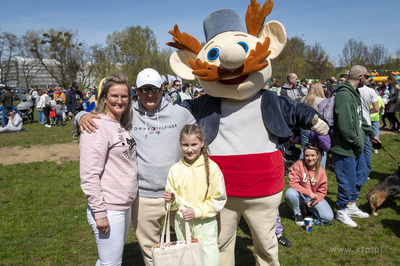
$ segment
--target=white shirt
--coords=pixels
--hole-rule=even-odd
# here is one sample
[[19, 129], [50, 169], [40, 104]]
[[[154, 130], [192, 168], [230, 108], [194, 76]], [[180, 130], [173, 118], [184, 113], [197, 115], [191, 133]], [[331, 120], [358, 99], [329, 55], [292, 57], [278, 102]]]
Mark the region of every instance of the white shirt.
[[368, 125], [371, 125], [370, 110], [370, 104], [378, 101], [377, 96], [374, 90], [374, 89], [371, 88], [365, 85], [363, 87], [359, 88], [358, 89], [360, 93], [361, 97], [362, 109], [364, 118], [367, 120]]

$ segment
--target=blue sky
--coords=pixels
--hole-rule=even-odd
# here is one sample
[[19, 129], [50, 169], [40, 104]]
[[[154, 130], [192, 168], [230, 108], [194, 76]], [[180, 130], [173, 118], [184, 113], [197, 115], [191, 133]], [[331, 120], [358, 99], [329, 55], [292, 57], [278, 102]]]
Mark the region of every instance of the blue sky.
[[[20, 36], [28, 30], [43, 30], [64, 28], [78, 31], [78, 39], [89, 45], [97, 43], [104, 44], [106, 37], [115, 30], [119, 31], [129, 26], [149, 26], [155, 34], [160, 47], [166, 48], [165, 43], [172, 39], [168, 32], [173, 28], [174, 24], [178, 24], [181, 30], [195, 36], [200, 42], [205, 40], [202, 26], [203, 20], [209, 13], [222, 8], [232, 8], [239, 12], [243, 20], [250, 0], [202, 0], [198, 1], [182, 0], [167, 1], [151, 0], [145, 1], [129, 0], [114, 1], [96, 0], [71, 0], [67, 1], [47, 0], [3, 0], [0, 5], [3, 12], [0, 17], [0, 31], [10, 32]], [[391, 54], [400, 49], [400, 2], [396, 0], [383, 0], [379, 1], [365, 0], [306, 0], [302, 1], [288, 0], [275, 0], [274, 9], [266, 20], [278, 20], [285, 26], [288, 37], [300, 36], [308, 44], [312, 45], [318, 42], [335, 62], [339, 61], [338, 56], [347, 41], [352, 38], [363, 41], [366, 45], [383, 44]], [[263, 4], [263, 0], [257, 0]]]

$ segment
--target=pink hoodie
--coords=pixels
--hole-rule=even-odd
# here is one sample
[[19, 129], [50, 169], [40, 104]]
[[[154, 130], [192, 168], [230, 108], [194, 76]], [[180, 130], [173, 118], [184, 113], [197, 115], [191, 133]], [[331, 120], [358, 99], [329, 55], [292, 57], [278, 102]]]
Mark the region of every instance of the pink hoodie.
[[129, 133], [122, 127], [118, 121], [114, 120], [107, 115], [101, 114], [101, 119], [97, 120], [98, 130], [94, 133], [90, 134], [86, 133], [81, 135], [80, 140], [80, 169], [81, 187], [95, 216], [95, 219], [107, 217], [106, 210], [124, 210], [129, 208], [136, 197], [138, 188], [137, 177], [136, 143]]
[[322, 200], [326, 196], [327, 192], [327, 176], [325, 170], [320, 166], [318, 177], [315, 177], [316, 171], [314, 170], [309, 171], [311, 181], [308, 181], [306, 177], [306, 171], [304, 166], [302, 160], [299, 160], [292, 165], [291, 170], [289, 174], [289, 187], [294, 189], [300, 193], [305, 195], [305, 196], [309, 197], [311, 193], [317, 194], [317, 198], [316, 203]]

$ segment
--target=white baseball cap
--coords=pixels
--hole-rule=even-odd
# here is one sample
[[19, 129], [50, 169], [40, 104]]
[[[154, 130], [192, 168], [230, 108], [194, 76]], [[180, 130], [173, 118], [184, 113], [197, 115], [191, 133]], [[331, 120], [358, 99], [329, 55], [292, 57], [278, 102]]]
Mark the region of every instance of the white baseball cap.
[[136, 80], [136, 86], [139, 88], [143, 86], [143, 85], [150, 84], [160, 88], [162, 84], [162, 79], [159, 73], [155, 70], [151, 68], [147, 68], [139, 72], [139, 73]]

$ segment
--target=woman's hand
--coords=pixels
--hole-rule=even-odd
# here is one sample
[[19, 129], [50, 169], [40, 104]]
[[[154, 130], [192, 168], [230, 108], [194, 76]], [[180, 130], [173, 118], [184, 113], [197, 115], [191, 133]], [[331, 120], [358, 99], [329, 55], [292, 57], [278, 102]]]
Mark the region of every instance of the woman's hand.
[[164, 200], [167, 202], [173, 202], [175, 200], [175, 196], [173, 192], [169, 191], [166, 190], [164, 194]]
[[103, 235], [107, 234], [109, 231], [109, 222], [107, 217], [103, 217], [105, 218], [96, 219], [96, 226], [99, 231], [103, 233]]
[[192, 208], [188, 208], [185, 210], [181, 210], [181, 211], [183, 215], [184, 220], [187, 222], [195, 218], [195, 213], [193, 209]]

